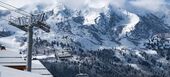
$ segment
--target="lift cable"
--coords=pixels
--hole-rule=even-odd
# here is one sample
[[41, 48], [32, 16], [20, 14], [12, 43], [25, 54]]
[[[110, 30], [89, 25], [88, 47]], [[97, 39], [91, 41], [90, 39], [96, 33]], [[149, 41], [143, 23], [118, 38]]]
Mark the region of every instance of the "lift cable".
[[[11, 5], [1, 1], [0, 2], [1, 5], [0, 6], [7, 9], [11, 11], [13, 11], [20, 14], [27, 16], [33, 15], [23, 10]], [[16, 10], [9, 9], [12, 8]]]
[[[27, 12], [23, 10], [19, 9], [11, 5], [3, 2], [4, 2], [0, 1], [0, 7], [5, 8], [5, 9], [8, 9], [9, 11], [13, 11], [17, 13], [25, 16], [28, 16], [28, 13], [30, 17], [30, 14]], [[0, 18], [0, 20], [4, 20], [10, 22], [10, 20], [7, 19], [4, 19], [4, 18]], [[14, 9], [11, 9], [10, 7], [14, 8]], [[23, 14], [22, 12], [24, 12]], [[9, 7], [9, 6], [11, 6]], [[16, 9], [16, 10], [15, 10]], [[22, 11], [22, 12], [21, 11]], [[27, 13], [27, 14], [26, 13]]]

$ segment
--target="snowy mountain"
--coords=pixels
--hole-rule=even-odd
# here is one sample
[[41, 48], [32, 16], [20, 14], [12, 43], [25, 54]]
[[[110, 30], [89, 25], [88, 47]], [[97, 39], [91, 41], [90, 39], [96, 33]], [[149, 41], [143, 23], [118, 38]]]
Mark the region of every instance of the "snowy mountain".
[[[99, 1], [95, 0], [79, 0], [81, 1], [74, 0], [70, 1], [64, 0], [49, 0], [48, 2], [45, 0], [35, 0], [37, 1], [30, 0], [26, 3], [19, 0], [16, 0], [16, 3], [12, 3], [13, 1], [8, 0], [4, 2], [10, 3], [18, 7], [27, 11], [35, 14], [43, 12], [46, 12], [46, 21], [51, 27], [50, 33], [46, 33], [43, 31], [36, 28], [34, 30], [34, 55], [46, 55], [58, 53], [66, 48], [70, 48], [71, 50], [69, 53], [73, 54], [73, 56], [68, 62], [64, 62], [60, 61], [55, 62], [48, 58], [42, 61], [52, 72], [56, 76], [60, 75], [62, 77], [73, 77], [78, 71], [78, 65], [83, 59], [83, 66], [84, 72], [90, 74], [90, 77], [122, 77], [125, 75], [128, 77], [162, 77], [160, 76], [168, 77], [170, 72], [169, 67], [169, 59], [169, 54], [166, 49], [160, 50], [153, 48], [147, 48], [144, 44], [148, 42], [148, 39], [152, 39], [154, 35], [170, 32], [170, 28], [169, 17], [170, 19], [169, 10], [169, 3], [165, 1], [161, 0], [153, 1], [155, 0], [115, 0], [117, 1], [109, 0], [103, 0]], [[25, 53], [27, 44], [26, 41], [26, 33], [16, 28], [9, 25], [7, 21], [1, 19], [0, 24], [0, 36], [4, 38], [0, 38], [0, 44], [4, 44], [8, 47], [16, 50]], [[0, 9], [0, 18], [7, 18], [12, 15], [15, 16], [22, 16], [18, 14], [4, 9]], [[72, 71], [72, 74], [67, 71], [63, 70], [60, 73], [53, 70], [60, 70], [65, 67], [60, 65], [65, 65], [67, 69]], [[63, 72], [68, 74], [68, 76], [63, 75]], [[22, 3], [22, 5], [18, 5], [17, 3]], [[13, 41], [9, 42], [10, 38]], [[13, 46], [8, 46], [12, 43]], [[117, 71], [121, 72], [123, 73], [117, 73]], [[130, 73], [131, 74], [126, 75], [126, 73]], [[137, 72], [133, 74], [132, 72]]]

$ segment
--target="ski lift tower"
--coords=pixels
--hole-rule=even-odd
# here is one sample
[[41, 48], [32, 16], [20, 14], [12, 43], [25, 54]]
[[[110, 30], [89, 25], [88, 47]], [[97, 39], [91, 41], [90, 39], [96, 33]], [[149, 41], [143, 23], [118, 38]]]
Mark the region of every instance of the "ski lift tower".
[[22, 30], [28, 33], [28, 46], [27, 59], [27, 63], [26, 70], [31, 72], [32, 60], [32, 52], [33, 38], [33, 28], [36, 27], [41, 29], [46, 32], [50, 32], [50, 27], [46, 24], [44, 19], [45, 13], [43, 13], [41, 14], [28, 16], [15, 18], [16, 17], [10, 17], [9, 22], [9, 24]]
[[80, 60], [79, 67], [79, 73], [75, 76], [78, 77], [88, 77], [90, 76], [86, 73], [81, 73], [81, 62]]
[[36, 27], [37, 27], [45, 31], [46, 32], [50, 32], [50, 28], [45, 22], [45, 13], [43, 13], [35, 15], [29, 13], [25, 11], [14, 6], [9, 4], [2, 1], [0, 1], [0, 7], [7, 9], [10, 11], [12, 11], [19, 14], [23, 16], [24, 17], [17, 17], [19, 18], [14, 17], [10, 17], [10, 20], [6, 20], [5, 18], [5, 20], [9, 22], [9, 24], [22, 30], [28, 33], [28, 47], [27, 62], [27, 71], [31, 71], [31, 67], [32, 53], [33, 36], [33, 28]]

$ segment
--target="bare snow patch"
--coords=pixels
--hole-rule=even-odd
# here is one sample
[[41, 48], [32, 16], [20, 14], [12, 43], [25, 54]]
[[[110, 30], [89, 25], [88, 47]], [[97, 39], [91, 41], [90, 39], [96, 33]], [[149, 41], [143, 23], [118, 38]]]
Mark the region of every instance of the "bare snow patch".
[[137, 70], [141, 70], [140, 69], [137, 65], [138, 64], [129, 64], [130, 66]]
[[85, 17], [84, 25], [88, 25], [95, 24], [95, 20], [99, 15], [100, 14], [96, 12], [92, 12], [90, 13], [86, 16]]
[[140, 51], [136, 50], [135, 54], [140, 57], [144, 59], [145, 59], [140, 53]]
[[164, 58], [159, 58], [161, 59], [156, 60], [161, 63], [168, 64], [170, 62]]
[[147, 54], [156, 55], [157, 55], [157, 52], [154, 50], [147, 50], [145, 51]]
[[129, 22], [126, 24], [124, 25], [126, 25], [123, 29], [121, 34], [120, 35], [120, 36], [124, 36], [128, 33], [135, 29], [136, 24], [141, 20], [139, 18], [136, 14], [125, 11], [123, 12], [128, 15]]
[[17, 52], [15, 51], [19, 51], [20, 43], [18, 42], [16, 42], [16, 40], [14, 36], [9, 36], [11, 37], [6, 37], [0, 38], [0, 44], [4, 45], [5, 47], [6, 45], [7, 50], [13, 51]]

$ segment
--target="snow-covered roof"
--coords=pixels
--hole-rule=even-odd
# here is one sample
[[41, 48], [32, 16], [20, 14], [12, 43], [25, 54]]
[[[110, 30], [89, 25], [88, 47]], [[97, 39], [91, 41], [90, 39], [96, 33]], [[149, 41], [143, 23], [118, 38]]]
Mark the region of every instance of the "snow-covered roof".
[[37, 74], [29, 72], [23, 71], [18, 70], [6, 67], [0, 66], [0, 77], [46, 77], [38, 74]]
[[26, 65], [26, 61], [23, 59], [22, 58], [20, 54], [18, 52], [18, 54], [15, 52], [9, 51], [5, 50], [7, 51], [4, 50], [2, 51], [0, 51], [0, 65], [9, 66], [22, 66], [20, 65], [25, 66]]
[[[26, 61], [20, 56], [23, 56], [19, 54], [19, 53], [11, 51], [5, 50], [7, 51], [3, 50], [5, 51], [0, 51], [0, 65], [5, 66], [26, 66]], [[42, 63], [38, 60], [32, 60], [32, 73], [34, 73], [42, 75], [46, 77], [53, 77], [51, 74]]]
[[51, 74], [42, 63], [38, 60], [33, 60], [32, 63], [32, 73], [37, 73], [43, 75], [47, 77], [53, 77]]

